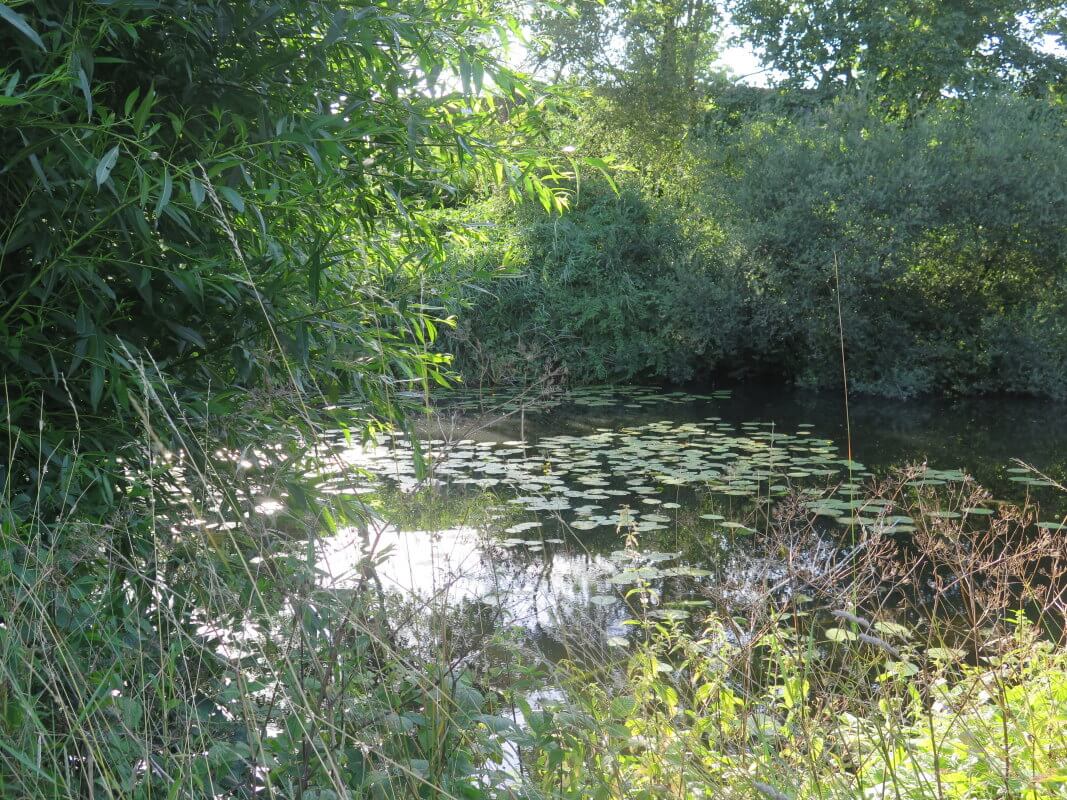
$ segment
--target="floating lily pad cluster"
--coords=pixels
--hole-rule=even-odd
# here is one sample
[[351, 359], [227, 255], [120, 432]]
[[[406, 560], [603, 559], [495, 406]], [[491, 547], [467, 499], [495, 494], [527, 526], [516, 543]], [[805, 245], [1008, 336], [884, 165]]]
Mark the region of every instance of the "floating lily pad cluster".
[[635, 410], [672, 404], [690, 403], [696, 401], [724, 400], [730, 398], [730, 392], [725, 390], [712, 392], [707, 394], [696, 394], [680, 391], [667, 392], [651, 387], [624, 387], [617, 389], [606, 390], [598, 388], [577, 389], [567, 396], [567, 401], [578, 406], [597, 408], [620, 406], [625, 409]]
[[[862, 465], [842, 459], [830, 440], [814, 437], [807, 425], [791, 433], [779, 431], [770, 423], [729, 424], [716, 416], [697, 422], [657, 421], [615, 429], [603, 428], [586, 435], [549, 435], [535, 442], [518, 441], [432, 440], [420, 444], [421, 459], [427, 465], [425, 474], [417, 474], [415, 452], [406, 437], [396, 435], [387, 446], [353, 449], [346, 454], [348, 460], [379, 476], [388, 476], [406, 490], [415, 487], [428, 474], [434, 482], [510, 491], [505, 501], [529, 512], [559, 514], [576, 531], [622, 526], [642, 532], [667, 528], [677, 510], [694, 502], [694, 489], [756, 502], [783, 495], [805, 481], [842, 481], [850, 469], [856, 479], [866, 475]], [[714, 395], [658, 394], [652, 390], [634, 389], [610, 392], [583, 390], [568, 398], [577, 405], [625, 408], [713, 399]], [[709, 513], [704, 518], [737, 533], [752, 532], [743, 525]], [[505, 531], [514, 535], [539, 525], [535, 522], [522, 522]]]
[[[637, 597], [649, 600], [647, 613], [671, 619], [684, 618], [688, 604], [702, 602], [699, 586], [717, 580], [707, 566], [722, 571], [732, 551], [747, 552], [759, 544], [747, 539], [766, 517], [760, 505], [797, 491], [817, 525], [869, 528], [907, 536], [930, 519], [979, 520], [996, 513], [994, 501], [919, 510], [923, 504], [904, 504], [918, 519], [904, 515], [888, 500], [870, 496], [872, 474], [805, 423], [786, 431], [769, 422], [731, 423], [717, 416], [690, 417], [715, 413], [721, 393], [700, 395], [644, 389], [584, 390], [550, 398], [539, 409], [560, 408], [542, 415], [535, 425], [492, 425], [458, 440], [422, 439], [416, 444], [400, 433], [385, 437], [375, 446], [361, 446], [337, 437], [334, 452], [368, 479], [352, 487], [353, 469], [343, 469], [323, 477], [341, 492], [379, 487], [382, 477], [404, 492], [430, 485], [462, 498], [465, 488], [491, 491], [489, 518], [488, 531], [479, 528], [476, 548], [504, 548], [516, 554], [505, 560], [519, 571], [571, 564], [562, 574], [577, 575], [569, 602], [593, 607], [601, 617], [618, 620]], [[962, 471], [926, 469], [916, 474], [908, 485], [928, 495], [965, 497], [955, 488], [967, 478]], [[500, 437], [499, 430], [551, 430], [553, 434], [525, 439]], [[626, 532], [668, 531], [665, 535], [642, 537], [635, 542], [615, 535], [616, 528]], [[496, 398], [495, 410], [532, 406], [526, 401]], [[1067, 520], [1037, 523], [1049, 533], [1067, 529]], [[692, 539], [715, 544], [693, 558]], [[1013, 468], [1010, 474], [1029, 485], [1034, 473]], [[485, 410], [484, 398], [467, 398], [458, 404]], [[497, 560], [493, 560], [492, 595], [497, 598]], [[625, 637], [609, 636], [609, 644], [626, 644]], [[654, 548], [679, 548], [681, 552], [657, 552]]]
[[[403, 490], [410, 490], [427, 480], [439, 485], [468, 486], [499, 492], [502, 502], [535, 516], [505, 529], [505, 546], [539, 548], [549, 540], [537, 535], [545, 514], [559, 517], [575, 532], [619, 528], [641, 532], [668, 528], [683, 507], [696, 509], [702, 494], [735, 499], [744, 510], [797, 490], [809, 496], [807, 509], [825, 522], [847, 526], [878, 527], [900, 533], [915, 531], [915, 519], [894, 513], [887, 501], [864, 495], [864, 482], [872, 475], [863, 464], [842, 457], [832, 440], [816, 437], [808, 424], [798, 425], [794, 431], [781, 431], [771, 422], [730, 423], [711, 415], [699, 421], [685, 422], [667, 419], [613, 428], [599, 428], [588, 434], [543, 436], [535, 441], [466, 439], [450, 442], [440, 439], [420, 442], [417, 452], [405, 435], [394, 435], [377, 447], [349, 447], [342, 456], [371, 475], [391, 479]], [[649, 411], [663, 406], [724, 399], [728, 393], [695, 394], [626, 387], [614, 389], [583, 389], [550, 398], [551, 404], [565, 400], [570, 408], [614, 409], [622, 421], [633, 411], [632, 419], [648, 419]], [[936, 487], [959, 483], [967, 477], [961, 470], [926, 469], [908, 483], [914, 487]], [[698, 516], [730, 535], [752, 534], [750, 526], [711, 512]], [[926, 517], [952, 519], [992, 515], [993, 508], [976, 507], [925, 512]], [[1009, 469], [1014, 480], [1032, 485], [1041, 480], [1022, 467]], [[1049, 520], [1038, 526], [1050, 530], [1064, 529], [1064, 523]], [[467, 397], [458, 404], [484, 402], [486, 397]]]
[[1025, 467], [1013, 467], [1006, 470], [1010, 475], [1009, 481], [1033, 487], [1056, 487], [1056, 483], [1034, 473], [1034, 471]]
[[895, 515], [885, 515], [888, 501], [877, 499], [851, 499], [851, 490], [845, 489], [845, 497], [827, 497], [809, 501], [807, 505], [808, 509], [817, 516], [829, 518], [842, 525], [871, 527], [878, 526], [889, 528], [898, 532], [910, 532], [915, 530], [914, 520], [911, 516]]

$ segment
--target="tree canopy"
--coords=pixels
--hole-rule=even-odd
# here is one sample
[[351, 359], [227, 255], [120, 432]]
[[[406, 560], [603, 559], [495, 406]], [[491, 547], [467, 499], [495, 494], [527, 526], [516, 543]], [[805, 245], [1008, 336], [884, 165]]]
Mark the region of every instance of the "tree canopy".
[[1067, 86], [1067, 59], [1052, 49], [1057, 42], [1062, 48], [1067, 27], [1067, 12], [1058, 0], [892, 0], [885, 2], [842, 0], [734, 0], [730, 5], [733, 20], [740, 29], [741, 38], [756, 46], [769, 65], [785, 74], [789, 84], [813, 87], [825, 93], [864, 86], [892, 103], [920, 107], [944, 95], [971, 95], [1003, 85], [1037, 96], [1061, 95]]
[[537, 93], [499, 62], [495, 48], [510, 31], [481, 0], [355, 6], [335, 0], [212, 2], [141, 0], [75, 4], [37, 0], [0, 7], [0, 146], [5, 154], [0, 179], [0, 363], [9, 404], [2, 424], [16, 463], [28, 469], [11, 477], [17, 508], [33, 508], [32, 486], [48, 474], [72, 501], [89, 484], [107, 489], [110, 478], [98, 460], [84, 477], [72, 466], [71, 453], [112, 451], [145, 414], [145, 393], [179, 399], [191, 416], [233, 412], [241, 405], [239, 388], [262, 390], [288, 384], [327, 398], [352, 393], [369, 413], [390, 414], [396, 391], [442, 378], [445, 361], [425, 349], [443, 320], [435, 271], [449, 233], [433, 216], [479, 180], [501, 181], [558, 209], [557, 195], [541, 180], [548, 162], [535, 152], [496, 146], [538, 113]]
[[623, 86], [640, 92], [673, 91], [693, 92], [705, 77], [714, 55], [723, 12], [713, 0], [580, 0], [568, 5], [536, 4], [530, 19], [531, 29], [544, 46], [535, 56], [539, 65], [550, 69], [557, 78], [567, 75], [602, 86]]

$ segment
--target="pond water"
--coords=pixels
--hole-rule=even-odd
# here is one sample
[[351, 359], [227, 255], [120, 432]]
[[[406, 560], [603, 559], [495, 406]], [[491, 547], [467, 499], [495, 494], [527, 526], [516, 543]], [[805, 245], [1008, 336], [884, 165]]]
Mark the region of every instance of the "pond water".
[[[451, 401], [425, 422], [418, 446], [398, 435], [371, 447], [355, 446], [338, 435], [332, 443], [344, 463], [376, 477], [366, 482], [344, 469], [330, 479], [341, 489], [373, 490], [386, 507], [411, 508], [409, 498], [427, 495], [420, 507], [439, 510], [383, 527], [372, 537], [349, 530], [331, 540], [322, 567], [341, 582], [371, 546], [383, 555], [376, 574], [385, 585], [493, 627], [518, 624], [548, 657], [571, 655], [580, 642], [599, 641], [605, 648], [624, 643], [634, 603], [641, 601], [654, 616], [681, 617], [711, 594], [744, 604], [745, 594], [770, 585], [785, 573], [787, 560], [804, 559], [814, 571], [831, 566], [834, 548], [872, 528], [907, 536], [917, 521], [863, 496], [864, 483], [898, 466], [926, 464], [911, 483], [953, 489], [969, 473], [992, 492], [994, 498], [977, 507], [942, 513], [980, 516], [996, 514], [997, 500], [1040, 502], [1040, 524], [1062, 531], [1063, 495], [1019, 461], [1060, 482], [1067, 472], [1067, 405], [1020, 399], [927, 400], [903, 402], [861, 398], [850, 400], [851, 459], [842, 396], [753, 386], [725, 390], [680, 392], [653, 388], [587, 389], [541, 404], [471, 397]], [[778, 503], [798, 495], [825, 533], [802, 553], [773, 552], [759, 542]]]

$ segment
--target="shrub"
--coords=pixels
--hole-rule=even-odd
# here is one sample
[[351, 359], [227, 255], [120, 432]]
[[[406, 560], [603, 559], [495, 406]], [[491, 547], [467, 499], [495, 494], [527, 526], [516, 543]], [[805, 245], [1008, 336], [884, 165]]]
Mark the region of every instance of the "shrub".
[[[732, 329], [737, 319], [737, 294], [728, 287], [728, 276], [687, 240], [671, 212], [653, 205], [625, 181], [617, 194], [603, 182], [586, 180], [575, 197], [573, 208], [560, 218], [549, 217], [532, 206], [518, 210], [515, 221], [516, 275], [502, 277], [461, 316], [457, 343], [462, 364], [472, 371], [510, 378], [531, 366], [535, 372], [561, 365], [573, 381], [602, 382], [647, 376], [683, 380], [714, 365], [732, 346]], [[524, 351], [532, 356], [529, 366], [509, 366], [506, 360]], [[475, 348], [486, 355], [485, 363], [476, 363]], [[498, 256], [492, 249], [480, 258]]]
[[[1058, 799], [1067, 791], [1067, 713], [1067, 659], [1046, 644], [1035, 642], [1024, 623], [1007, 653], [976, 666], [953, 667], [938, 652], [923, 671], [910, 660], [884, 663], [863, 643], [835, 645], [835, 667], [821, 660], [824, 643], [781, 627], [760, 633], [754, 645], [763, 650], [764, 675], [736, 671], [738, 652], [722, 622], [712, 621], [699, 636], [659, 625], [628, 662], [622, 687], [609, 690], [573, 666], [565, 690], [565, 702], [530, 714], [536, 745], [531, 754], [532, 771], [550, 798], [771, 798], [846, 798], [891, 796], [913, 800], [1019, 796]], [[876, 690], [861, 699], [828, 671], [876, 674]], [[825, 686], [833, 679], [841, 695]]]
[[[900, 471], [864, 487], [863, 540], [826, 548], [825, 532], [811, 522], [822, 504], [844, 502], [801, 495], [777, 506], [773, 519], [729, 566], [731, 579], [706, 586], [703, 601], [673, 601], [630, 565], [643, 564], [635, 530], [612, 560], [635, 576], [626, 589], [629, 635], [615, 638], [616, 660], [606, 654], [563, 661], [557, 673], [562, 696], [538, 709], [524, 708], [535, 743], [525, 762], [546, 796], [557, 798], [824, 798], [897, 797], [913, 800], [991, 797], [1063, 798], [1067, 792], [1067, 654], [1063, 650], [1062, 589], [1067, 547], [1055, 529], [1033, 530], [1034, 507], [999, 504], [996, 514], [967, 516], [966, 510], [990, 502], [990, 495], [968, 479], [948, 491], [921, 481], [925, 467]], [[888, 520], [912, 520], [902, 537]]]
[[1035, 356], [1062, 353], [1065, 343], [1058, 324], [1046, 325], [1035, 341], [1034, 308], [1062, 308], [1067, 250], [1067, 182], [1059, 155], [1067, 141], [1062, 112], [1042, 102], [1002, 96], [943, 106], [907, 123], [884, 121], [859, 102], [842, 101], [832, 108], [784, 118], [776, 116], [748, 120], [713, 176], [707, 191], [742, 248], [752, 311], [745, 338], [757, 352], [806, 384], [830, 386], [840, 382], [838, 298], [853, 387], [863, 391], [904, 396], [929, 391], [1015, 391], [1062, 396], [1063, 378], [1055, 357], [1043, 371], [1033, 369]]
[[500, 382], [542, 372], [546, 362], [578, 382], [643, 379], [669, 381], [766, 372], [812, 388], [840, 386], [842, 335], [853, 390], [900, 397], [932, 392], [1014, 392], [1064, 397], [1067, 342], [1061, 321], [1067, 298], [1067, 180], [1060, 157], [1067, 143], [1064, 109], [1040, 100], [997, 95], [948, 102], [903, 121], [885, 119], [856, 95], [821, 106], [802, 92], [789, 93], [724, 91], [699, 125], [676, 118], [627, 120], [623, 101], [590, 102], [579, 119], [560, 118], [551, 148], [573, 141], [580, 151], [616, 160], [617, 195], [602, 181], [586, 179], [576, 187], [574, 209], [556, 220], [530, 207], [507, 213], [490, 203], [482, 215], [493, 221], [490, 247], [456, 253], [453, 260], [510, 276], [473, 294], [455, 347], [469, 378]]

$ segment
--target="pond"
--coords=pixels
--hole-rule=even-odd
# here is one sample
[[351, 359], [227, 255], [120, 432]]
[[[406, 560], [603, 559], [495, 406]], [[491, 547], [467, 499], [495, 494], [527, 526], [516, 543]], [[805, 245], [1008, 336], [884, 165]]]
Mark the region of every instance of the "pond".
[[[954, 489], [970, 474], [993, 493], [977, 506], [927, 512], [948, 517], [982, 517], [997, 513], [997, 500], [1040, 503], [1039, 524], [1050, 530], [1062, 529], [1063, 494], [1019, 461], [1060, 482], [1067, 470], [1067, 405], [1007, 398], [896, 402], [858, 397], [850, 400], [851, 457], [842, 396], [750, 386], [710, 391], [677, 391], [637, 387], [580, 390], [544, 403], [472, 397], [453, 399], [425, 421], [418, 445], [399, 435], [364, 448], [338, 437], [331, 443], [343, 462], [376, 478], [363, 481], [346, 468], [329, 479], [347, 491], [356, 480], [394, 522], [369, 535], [348, 531], [332, 539], [321, 566], [340, 582], [371, 546], [381, 555], [376, 574], [384, 585], [494, 627], [517, 626], [550, 658], [561, 657], [592, 637], [606, 647], [624, 644], [635, 601], [666, 619], [679, 618], [713, 594], [739, 602], [783, 577], [790, 561], [803, 560], [812, 573], [832, 569], [834, 551], [871, 529], [907, 536], [917, 521], [864, 494], [865, 484], [898, 467], [921, 464], [908, 485]], [[766, 542], [777, 506], [794, 497], [818, 520], [819, 537], [805, 539], [804, 552], [781, 552]]]

